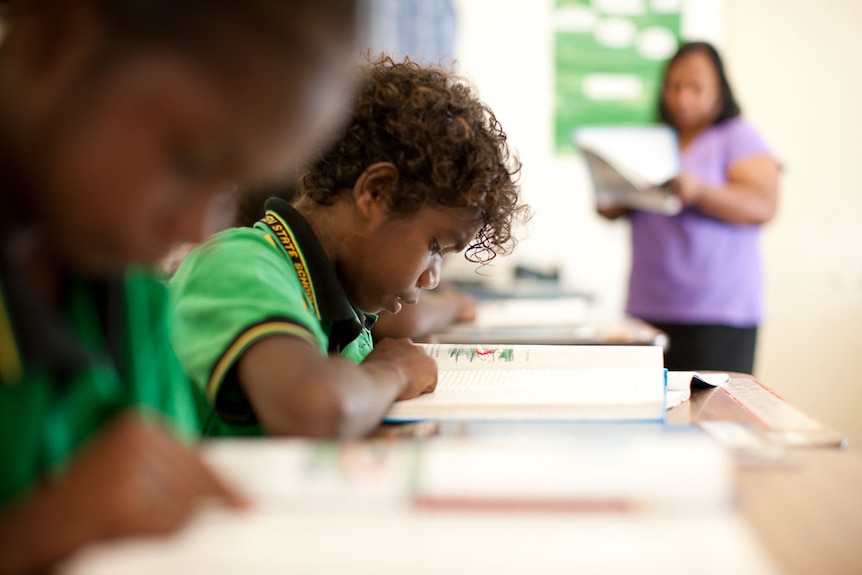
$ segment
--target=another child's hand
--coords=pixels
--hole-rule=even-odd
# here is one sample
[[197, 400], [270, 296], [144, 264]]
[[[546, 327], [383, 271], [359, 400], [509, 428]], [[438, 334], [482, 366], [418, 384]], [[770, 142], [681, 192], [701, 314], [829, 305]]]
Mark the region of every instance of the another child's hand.
[[[445, 311], [449, 311], [448, 308], [451, 307], [451, 316], [453, 322], [468, 322], [476, 320], [476, 301], [474, 297], [449, 284], [443, 283], [433, 291], [428, 293], [425, 297], [429, 297], [437, 298], [438, 304], [440, 308], [446, 307]], [[445, 313], [440, 313], [437, 315], [445, 315]]]
[[398, 369], [406, 376], [407, 385], [397, 399], [401, 400], [414, 398], [422, 394], [434, 391], [437, 383], [437, 368], [436, 361], [426, 353], [422, 347], [415, 344], [407, 338], [396, 339], [385, 338], [376, 343], [373, 352], [366, 357], [365, 362], [389, 362]]
[[125, 535], [169, 533], [181, 527], [201, 500], [212, 497], [235, 507], [245, 506], [244, 500], [223, 485], [203, 463], [195, 452], [182, 445], [161, 425], [136, 413], [128, 413], [118, 417], [101, 431], [90, 444], [75, 455], [62, 477], [46, 480], [23, 499], [0, 515], [0, 573], [27, 573], [40, 571], [55, 564], [86, 544]]
[[72, 462], [61, 484], [55, 486], [58, 492], [64, 492], [72, 510], [78, 508], [93, 519], [96, 538], [106, 538], [132, 534], [161, 534], [176, 530], [188, 520], [199, 502], [208, 498], [222, 501], [233, 507], [243, 507], [245, 501], [222, 483], [202, 461], [196, 452], [179, 443], [170, 432], [157, 423], [138, 414], [130, 413], [118, 417]]
[[476, 300], [468, 294], [459, 292], [457, 296], [459, 300], [459, 310], [454, 321], [458, 322], [470, 322], [476, 320]]

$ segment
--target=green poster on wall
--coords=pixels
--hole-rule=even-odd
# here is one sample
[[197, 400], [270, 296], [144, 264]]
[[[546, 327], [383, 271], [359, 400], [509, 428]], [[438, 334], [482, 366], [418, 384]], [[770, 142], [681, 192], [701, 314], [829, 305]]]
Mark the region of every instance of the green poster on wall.
[[572, 131], [580, 126], [615, 124], [649, 124], [655, 121], [658, 95], [662, 74], [666, 61], [676, 51], [680, 36], [680, 0], [556, 0], [554, 13], [555, 83], [555, 146], [557, 153], [569, 153], [574, 150], [571, 140]]

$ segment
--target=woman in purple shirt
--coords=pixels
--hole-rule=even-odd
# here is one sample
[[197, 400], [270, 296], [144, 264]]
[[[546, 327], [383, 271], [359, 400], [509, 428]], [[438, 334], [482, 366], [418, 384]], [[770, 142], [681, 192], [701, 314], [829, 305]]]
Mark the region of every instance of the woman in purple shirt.
[[627, 212], [631, 221], [633, 248], [627, 312], [667, 332], [671, 342], [664, 361], [668, 369], [697, 369], [752, 373], [757, 329], [763, 317], [762, 292], [762, 270], [759, 243], [760, 227], [775, 215], [778, 193], [779, 165], [757, 132], [741, 116], [718, 54], [710, 44], [698, 42], [683, 45], [666, 67], [660, 102], [660, 119], [678, 130], [682, 170], [668, 187], [682, 199], [685, 207], [679, 215], [669, 216], [620, 208], [601, 210], [603, 216], [613, 219]]

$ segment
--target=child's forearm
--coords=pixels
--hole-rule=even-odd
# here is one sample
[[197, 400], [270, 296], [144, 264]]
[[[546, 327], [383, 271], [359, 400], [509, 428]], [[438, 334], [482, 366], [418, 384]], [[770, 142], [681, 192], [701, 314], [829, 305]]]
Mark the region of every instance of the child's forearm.
[[[332, 438], [346, 438], [364, 436], [376, 427], [389, 407], [399, 396], [408, 384], [407, 376], [388, 364], [358, 366], [340, 358], [328, 358], [325, 364], [307, 370], [302, 376], [285, 381], [283, 376], [270, 379], [257, 370], [255, 377], [247, 373], [241, 375], [241, 381], [254, 407], [260, 424], [269, 435]], [[277, 390], [262, 389], [271, 385], [281, 388]]]
[[367, 363], [358, 366], [363, 376], [361, 383], [357, 382], [365, 388], [365, 392], [357, 394], [352, 390], [343, 397], [344, 416], [339, 433], [339, 437], [358, 437], [367, 435], [379, 426], [392, 404], [406, 393], [411, 384], [410, 376], [396, 365], [388, 362]]
[[412, 397], [433, 390], [436, 380], [436, 363], [420, 348], [408, 340], [386, 339], [380, 342], [362, 364], [357, 365], [339, 356], [322, 356], [299, 340], [287, 336], [267, 338], [256, 343], [243, 354], [238, 365], [239, 382], [250, 401], [260, 424], [269, 435], [292, 435], [333, 438], [357, 437], [367, 434], [379, 424], [394, 400]]
[[62, 485], [39, 488], [27, 498], [6, 511], [0, 517], [0, 575], [13, 575], [36, 572], [52, 566], [85, 544], [99, 538], [93, 518], [83, 508], [75, 509], [74, 494], [65, 493]]

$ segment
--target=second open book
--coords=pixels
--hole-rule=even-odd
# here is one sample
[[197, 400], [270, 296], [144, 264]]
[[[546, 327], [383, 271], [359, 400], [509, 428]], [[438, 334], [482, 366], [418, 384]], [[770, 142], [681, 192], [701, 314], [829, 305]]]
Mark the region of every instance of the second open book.
[[594, 186], [596, 204], [599, 209], [621, 206], [654, 212], [666, 215], [675, 215], [681, 211], [682, 203], [678, 197], [667, 190], [665, 183], [678, 175], [680, 168], [679, 148], [676, 134], [670, 127], [662, 125], [645, 126], [592, 126], [579, 129], [574, 136], [575, 145], [581, 150]]
[[481, 420], [636, 421], [662, 420], [665, 414], [666, 378], [661, 347], [650, 346], [528, 346], [524, 345], [486, 346], [451, 344], [443, 345], [427, 344], [425, 349], [438, 363], [438, 384], [435, 392], [411, 400], [396, 402], [385, 417], [387, 421], [443, 420], [452, 419]]

